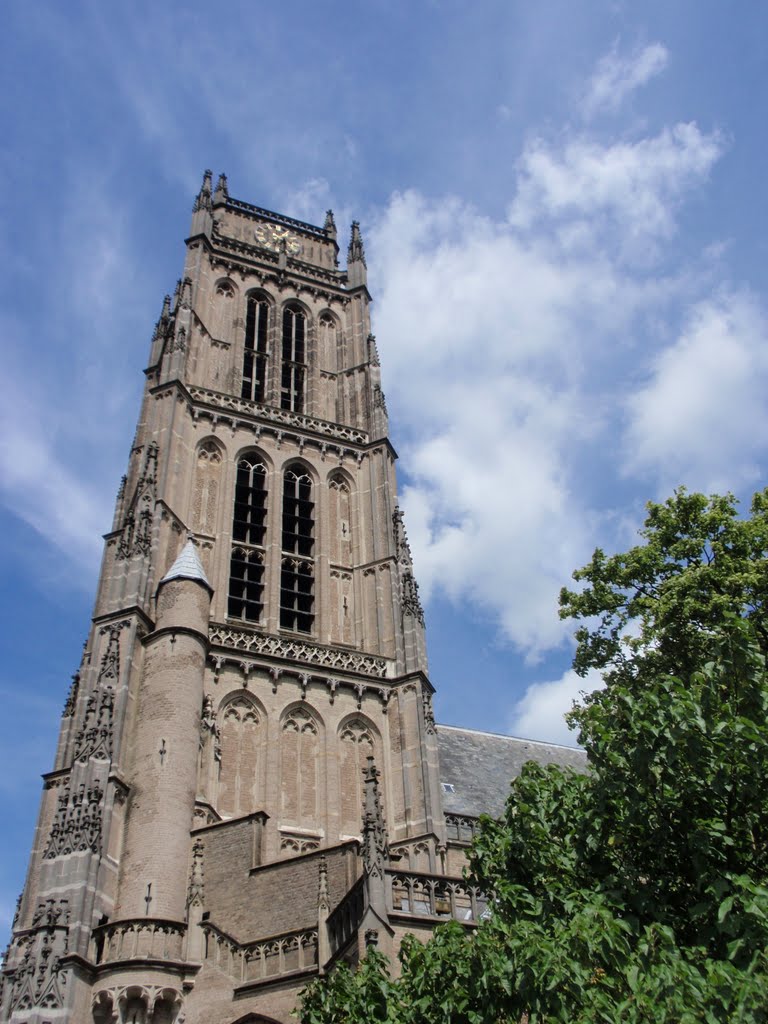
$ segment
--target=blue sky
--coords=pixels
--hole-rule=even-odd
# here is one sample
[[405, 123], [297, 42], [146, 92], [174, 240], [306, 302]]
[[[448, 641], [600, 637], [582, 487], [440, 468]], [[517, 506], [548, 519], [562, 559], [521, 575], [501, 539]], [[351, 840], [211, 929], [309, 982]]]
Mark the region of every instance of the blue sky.
[[352, 217], [363, 223], [379, 345], [408, 528], [427, 610], [431, 669], [440, 721], [567, 742], [560, 717], [583, 685], [570, 674], [570, 629], [556, 618], [556, 592], [598, 544], [612, 551], [632, 544], [647, 499], [664, 497], [676, 485], [748, 495], [763, 484], [768, 453], [765, 136], [767, 10], [757, 3], [517, 0], [229, 3], [219, 11], [200, 3], [11, 2], [5, 5], [0, 54], [2, 209], [0, 323], [5, 375], [0, 437], [0, 554], [3, 564], [4, 651], [0, 667], [0, 792], [6, 833], [0, 858], [0, 928], [7, 928], [23, 875], [39, 798], [39, 774], [50, 769], [61, 710], [86, 632], [104, 532], [132, 436], [150, 335], [163, 298], [180, 273], [192, 201], [205, 166], [227, 173], [233, 196], [319, 223], [331, 205], [343, 235]]

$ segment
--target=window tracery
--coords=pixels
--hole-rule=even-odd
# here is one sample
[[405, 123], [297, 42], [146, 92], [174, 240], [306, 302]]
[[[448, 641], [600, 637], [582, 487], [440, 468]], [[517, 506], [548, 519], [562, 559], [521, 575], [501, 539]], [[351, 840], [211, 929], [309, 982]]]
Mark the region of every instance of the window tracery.
[[300, 466], [286, 468], [283, 479], [282, 553], [280, 599], [280, 622], [281, 628], [302, 632], [311, 632], [314, 624], [314, 563], [313, 559], [314, 543], [314, 502], [312, 498], [312, 482], [308, 473]]
[[241, 397], [251, 401], [263, 402], [266, 398], [268, 348], [269, 304], [263, 297], [251, 295], [247, 299], [246, 326]]
[[304, 412], [306, 367], [306, 315], [298, 304], [293, 303], [285, 307], [283, 313], [282, 336], [281, 403], [281, 408], [300, 413]]
[[261, 739], [261, 716], [253, 701], [248, 696], [238, 696], [223, 707], [220, 713], [221, 760], [218, 809], [224, 816], [237, 816], [256, 811], [259, 759], [259, 750]]
[[232, 534], [233, 546], [231, 553], [228, 604], [228, 616], [253, 622], [261, 621], [263, 609], [264, 565], [267, 505], [266, 468], [256, 455], [240, 458], [237, 468]]
[[284, 822], [305, 827], [316, 827], [317, 807], [319, 738], [317, 722], [309, 712], [299, 707], [292, 710], [285, 718], [282, 726], [281, 765], [282, 814]]

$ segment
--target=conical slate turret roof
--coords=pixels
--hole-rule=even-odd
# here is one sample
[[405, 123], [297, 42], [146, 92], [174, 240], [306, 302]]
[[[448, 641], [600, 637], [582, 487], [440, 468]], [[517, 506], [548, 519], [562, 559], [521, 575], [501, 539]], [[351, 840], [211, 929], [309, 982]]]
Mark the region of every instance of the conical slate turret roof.
[[161, 584], [175, 579], [187, 579], [199, 582], [213, 592], [213, 589], [208, 580], [194, 544], [190, 537], [175, 561], [160, 582]]

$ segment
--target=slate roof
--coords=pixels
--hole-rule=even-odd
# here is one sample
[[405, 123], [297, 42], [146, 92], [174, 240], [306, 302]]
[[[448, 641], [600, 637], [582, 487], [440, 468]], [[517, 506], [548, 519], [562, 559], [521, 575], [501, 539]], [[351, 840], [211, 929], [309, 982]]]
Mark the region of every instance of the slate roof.
[[213, 589], [208, 580], [193, 541], [189, 539], [168, 571], [160, 582], [165, 582], [175, 579], [187, 579], [200, 582], [213, 593]]
[[543, 765], [553, 763], [581, 770], [586, 770], [586, 758], [583, 749], [508, 736], [483, 732], [438, 724], [437, 729], [440, 762], [441, 782], [454, 786], [453, 792], [443, 789], [444, 812], [477, 816], [483, 812], [499, 817], [507, 798], [511, 779], [517, 776], [526, 761], [533, 760]]

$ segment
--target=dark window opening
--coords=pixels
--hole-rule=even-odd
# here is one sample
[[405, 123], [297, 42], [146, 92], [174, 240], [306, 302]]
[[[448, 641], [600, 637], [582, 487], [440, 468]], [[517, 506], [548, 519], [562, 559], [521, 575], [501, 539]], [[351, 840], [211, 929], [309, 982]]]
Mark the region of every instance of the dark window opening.
[[306, 371], [306, 317], [298, 306], [287, 306], [283, 314], [282, 341], [281, 402], [282, 409], [298, 412], [304, 412], [304, 394]]
[[247, 301], [246, 330], [241, 397], [260, 402], [265, 400], [266, 390], [267, 350], [269, 305], [266, 301], [252, 296]]
[[238, 463], [236, 483], [232, 534], [235, 545], [231, 554], [228, 599], [228, 613], [230, 617], [257, 623], [262, 619], [264, 583], [264, 546], [266, 531], [266, 470], [263, 463], [245, 457]]
[[266, 469], [261, 463], [253, 463], [242, 459], [238, 465], [233, 524], [233, 540], [255, 545], [263, 545], [266, 529]]
[[280, 607], [280, 624], [282, 628], [303, 632], [312, 632], [314, 618], [314, 567], [311, 560], [314, 542], [314, 503], [312, 499], [312, 485], [310, 477], [297, 466], [284, 472], [283, 500], [282, 547], [283, 555], [281, 570]]
[[256, 622], [260, 621], [263, 609], [264, 574], [263, 555], [260, 551], [233, 548], [230, 565], [230, 579], [228, 603], [228, 613], [230, 617]]
[[312, 563], [289, 558], [283, 558], [281, 572], [280, 607], [280, 623], [282, 628], [302, 632], [311, 632], [313, 624], [313, 605], [314, 601], [313, 590], [314, 580]]

